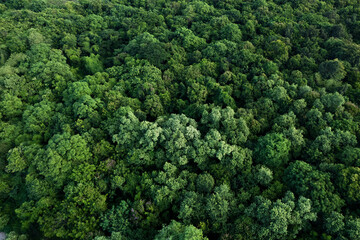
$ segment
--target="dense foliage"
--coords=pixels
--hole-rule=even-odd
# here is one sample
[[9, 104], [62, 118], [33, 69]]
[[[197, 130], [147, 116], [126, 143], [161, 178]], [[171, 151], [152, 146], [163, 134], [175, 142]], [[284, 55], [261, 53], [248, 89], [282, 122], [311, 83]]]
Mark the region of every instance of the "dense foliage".
[[267, 240], [278, 239], [360, 239], [360, 146], [357, 140], [360, 135], [360, 2], [355, 0], [114, 0], [1, 0], [0, 6], [0, 231], [6, 232], [9, 239], [92, 239], [96, 240], [175, 239]]

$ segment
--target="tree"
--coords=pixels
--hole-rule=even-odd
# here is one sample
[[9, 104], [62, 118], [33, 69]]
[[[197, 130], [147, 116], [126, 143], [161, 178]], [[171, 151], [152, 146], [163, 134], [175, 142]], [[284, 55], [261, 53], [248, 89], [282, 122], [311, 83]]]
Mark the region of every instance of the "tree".
[[345, 100], [343, 96], [337, 92], [333, 94], [327, 94], [321, 97], [321, 101], [324, 105], [327, 111], [334, 112], [336, 112], [337, 109], [345, 103]]
[[337, 234], [343, 230], [345, 225], [344, 221], [344, 217], [341, 213], [333, 211], [329, 215], [325, 220], [325, 228], [327, 233], [333, 235]]
[[102, 72], [103, 70], [103, 66], [99, 55], [96, 55], [92, 53], [91, 54], [89, 57], [84, 57], [83, 60], [84, 67], [87, 74], [94, 74], [98, 72]]
[[333, 60], [327, 61], [320, 64], [319, 67], [319, 71], [321, 74], [325, 79], [329, 79], [331, 78], [337, 81], [339, 81], [343, 79], [346, 75], [345, 67], [344, 66], [342, 62], [337, 59], [335, 59]]
[[101, 106], [101, 101], [100, 103], [99, 99], [94, 99], [90, 96], [88, 95], [84, 95], [77, 101], [73, 104], [72, 108], [75, 116], [79, 118], [92, 118], [92, 120], [95, 120], [96, 116], [96, 112], [97, 108]]
[[42, 101], [42, 102], [35, 104], [32, 106], [30, 106], [24, 111], [23, 116], [23, 120], [24, 124], [26, 127], [27, 132], [36, 135], [34, 136], [39, 135], [40, 139], [47, 140], [48, 140], [49, 136], [49, 133], [53, 115], [54, 109], [54, 104], [48, 101]]
[[333, 158], [333, 152], [344, 147], [350, 147], [354, 146], [357, 142], [355, 136], [349, 132], [339, 131], [334, 132], [329, 128], [324, 129], [320, 133], [312, 143], [307, 152], [309, 156], [312, 161], [321, 161], [325, 162], [326, 161], [330, 162], [334, 161]]
[[241, 117], [235, 117], [235, 113], [233, 109], [229, 107], [225, 108], [226, 109], [214, 108], [210, 112], [206, 111], [203, 112], [201, 120], [202, 125], [207, 129], [217, 129], [221, 134], [221, 135], [226, 137], [226, 141], [231, 144], [238, 145], [242, 144], [242, 143], [246, 142], [247, 138], [250, 133], [249, 129], [245, 120]]
[[261, 163], [268, 167], [272, 168], [276, 168], [280, 167], [284, 165], [288, 162], [289, 158], [289, 153], [291, 144], [289, 140], [285, 138], [282, 134], [270, 133], [259, 139], [254, 151], [255, 159], [258, 163]]
[[228, 185], [224, 184], [215, 188], [214, 193], [207, 198], [206, 203], [206, 210], [216, 229], [217, 228], [218, 228], [225, 223], [230, 214], [229, 212], [233, 204], [234, 199], [233, 198], [233, 194], [230, 189]]
[[360, 167], [360, 160], [359, 162], [360, 156], [360, 149], [348, 146], [347, 145], [339, 154], [338, 158], [340, 161], [341, 162], [348, 166], [351, 166]]
[[299, 195], [309, 198], [313, 203], [314, 210], [317, 212], [327, 213], [338, 210], [344, 205], [344, 201], [340, 197], [335, 191], [334, 185], [331, 182], [329, 173], [325, 173], [315, 169], [310, 165], [302, 161], [295, 161], [285, 170], [284, 177], [284, 181], [291, 191]]
[[114, 205], [111, 209], [109, 209], [104, 213], [102, 217], [102, 221], [100, 224], [103, 230], [107, 231], [111, 233], [113, 232], [117, 232], [121, 234], [122, 236], [126, 236], [129, 234], [131, 234], [130, 229], [131, 223], [130, 219], [130, 215], [131, 211], [134, 211], [134, 209], [130, 208], [129, 204], [125, 201], [121, 201], [119, 205], [115, 207]]
[[312, 208], [310, 200], [301, 196], [298, 200], [296, 200], [294, 194], [288, 191], [284, 197], [280, 200], [273, 202], [260, 196], [256, 197], [254, 202], [249, 207], [245, 209], [245, 215], [252, 219], [252, 224], [249, 226], [256, 239], [279, 239], [283, 238], [290, 239], [294, 239], [301, 230], [303, 228], [307, 227], [310, 221], [316, 221], [317, 216]]
[[232, 41], [238, 43], [240, 43], [241, 42], [242, 34], [241, 30], [239, 29], [238, 25], [231, 23], [222, 28], [220, 34], [223, 39], [228, 39], [226, 40]]
[[106, 127], [108, 132], [110, 136], [112, 136], [113, 141], [118, 143], [123, 149], [131, 149], [131, 146], [135, 143], [138, 138], [138, 130], [140, 126], [140, 123], [136, 116], [132, 112], [130, 107], [121, 107], [113, 114], [113, 118], [108, 119], [106, 123]]
[[356, 204], [360, 202], [360, 187], [359, 180], [358, 180], [360, 172], [360, 168], [354, 167], [349, 167], [342, 170], [338, 173], [338, 178], [337, 183], [340, 189], [340, 193], [342, 194], [343, 198], [347, 200], [350, 204]]
[[163, 115], [164, 111], [163, 105], [162, 105], [160, 97], [158, 95], [154, 94], [155, 95], [148, 95], [144, 103], [144, 107], [145, 111], [149, 114], [150, 117], [155, 118], [159, 116]]
[[273, 59], [278, 61], [283, 62], [287, 61], [289, 57], [289, 52], [288, 54], [289, 48], [284, 42], [279, 39], [270, 42], [267, 47], [269, 57]]
[[118, 76], [124, 83], [124, 91], [126, 91], [128, 97], [136, 98], [141, 101], [145, 100], [147, 95], [155, 94], [159, 94], [164, 92], [164, 82], [162, 78], [162, 74], [161, 70], [149, 64], [148, 61], [140, 60], [130, 59], [126, 64], [126, 68], [124, 72], [120, 72], [120, 76]]
[[306, 124], [308, 129], [311, 136], [317, 136], [321, 130], [325, 128], [327, 125], [327, 123], [323, 116], [322, 112], [315, 108], [313, 108], [306, 113], [305, 118], [307, 120]]
[[147, 32], [146, 32], [137, 36], [134, 40], [130, 41], [128, 45], [124, 48], [125, 51], [136, 57], [148, 60], [150, 63], [160, 68], [161, 68], [164, 63], [168, 60], [170, 56], [169, 55], [165, 49], [165, 45], [162, 43], [156, 38], [151, 34]]
[[344, 235], [350, 239], [355, 239], [359, 236], [360, 232], [359, 230], [360, 224], [360, 219], [358, 218], [349, 217], [346, 222], [345, 225], [345, 231]]
[[21, 99], [16, 96], [7, 93], [3, 95], [3, 98], [0, 103], [1, 114], [8, 119], [12, 119], [18, 117], [22, 114], [23, 106]]
[[24, 155], [24, 151], [23, 147], [18, 147], [11, 149], [8, 154], [7, 161], [8, 159], [8, 165], [6, 166], [6, 170], [9, 172], [18, 172], [24, 170], [28, 165], [26, 157]]
[[205, 174], [201, 174], [197, 176], [196, 185], [197, 191], [205, 193], [210, 193], [212, 190], [214, 186], [215, 181], [214, 180], [214, 179], [210, 174], [206, 173]]
[[192, 240], [206, 240], [209, 238], [204, 237], [202, 232], [203, 231], [198, 229], [191, 225], [185, 225], [175, 221], [172, 221], [168, 226], [164, 226], [155, 237], [155, 240], [164, 240], [168, 239], [181, 240], [191, 239]]
[[200, 50], [206, 45], [206, 43], [205, 39], [198, 37], [189, 29], [183, 27], [175, 31], [175, 33], [174, 33], [178, 40], [185, 50], [189, 51]]
[[199, 194], [195, 192], [186, 192], [184, 195], [180, 205], [179, 213], [178, 217], [186, 224], [190, 224], [193, 223], [198, 224], [200, 221], [205, 219], [206, 217], [204, 210], [201, 205], [204, 203], [204, 198]]
[[28, 69], [30, 75], [33, 81], [31, 85], [38, 91], [44, 86], [48, 88], [53, 89], [55, 93], [61, 95], [66, 87], [67, 83], [74, 79], [74, 75], [71, 71], [69, 65], [67, 65], [65, 56], [63, 56], [62, 51], [57, 49], [52, 49], [50, 45], [45, 43], [41, 43], [35, 44], [42, 40], [33, 39], [34, 43], [30, 50], [25, 53], [28, 55], [28, 59], [21, 64]]
[[24, 234], [19, 234], [14, 231], [11, 232], [6, 235], [6, 239], [13, 240], [26, 240], [29, 238]]
[[54, 188], [61, 188], [67, 180], [71, 171], [73, 167], [82, 163], [89, 161], [92, 155], [86, 142], [84, 138], [79, 135], [72, 136], [68, 133], [54, 135], [49, 141], [48, 145], [43, 149], [38, 152], [34, 159], [32, 164], [38, 172], [39, 175], [44, 177], [48, 181], [53, 184]]
[[266, 186], [273, 180], [273, 172], [268, 168], [264, 166], [259, 166], [256, 173], [254, 173], [256, 181], [260, 184]]

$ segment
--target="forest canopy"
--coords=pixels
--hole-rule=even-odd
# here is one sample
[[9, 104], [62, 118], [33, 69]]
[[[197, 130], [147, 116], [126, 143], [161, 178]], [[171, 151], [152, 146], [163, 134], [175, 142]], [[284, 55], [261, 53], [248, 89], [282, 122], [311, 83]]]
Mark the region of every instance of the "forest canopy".
[[357, 140], [360, 136], [360, 5], [359, 0], [135, 0], [0, 0], [0, 229], [10, 240], [44, 239], [136, 240], [141, 239], [172, 240], [263, 240], [292, 239], [355, 240], [360, 238], [360, 146]]

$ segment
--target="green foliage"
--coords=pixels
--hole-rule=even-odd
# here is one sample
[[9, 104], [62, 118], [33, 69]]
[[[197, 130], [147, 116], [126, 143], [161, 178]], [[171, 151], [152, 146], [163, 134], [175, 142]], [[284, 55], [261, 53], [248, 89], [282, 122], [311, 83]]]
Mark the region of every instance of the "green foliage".
[[360, 202], [360, 186], [359, 181], [360, 173], [360, 169], [355, 167], [351, 167], [344, 169], [339, 172], [338, 182], [340, 190], [340, 194], [341, 192], [343, 196], [350, 204], [356, 204]]
[[282, 238], [293, 239], [299, 231], [307, 225], [309, 221], [316, 221], [316, 213], [314, 213], [309, 199], [301, 197], [296, 201], [293, 193], [287, 192], [284, 198], [280, 199], [275, 202], [271, 202], [271, 201], [262, 197], [263, 196], [256, 197], [255, 201], [245, 210], [245, 215], [252, 218], [253, 223], [249, 226], [253, 235], [258, 239], [280, 239]]
[[105, 0], [56, 1], [52, 0], [0, 0], [0, 229], [10, 239], [240, 239], [358, 239], [360, 226], [358, 206], [360, 202], [360, 150], [357, 139], [360, 135], [360, 43], [359, 2], [354, 0], [340, 1], [296, 1], [262, 0], [253, 1], [217, 0]]
[[310, 165], [302, 161], [297, 161], [291, 164], [285, 171], [285, 182], [292, 191], [299, 195], [305, 196], [312, 200], [314, 208], [317, 212], [323, 212], [327, 213], [333, 211], [338, 210], [344, 205], [344, 201], [340, 198], [338, 194], [334, 192], [334, 186], [330, 179], [330, 174], [315, 169]]
[[344, 216], [340, 213], [336, 212], [332, 212], [325, 220], [325, 228], [327, 233], [330, 234], [335, 234], [343, 230], [344, 226], [345, 226], [344, 221]]
[[273, 179], [273, 173], [270, 169], [266, 167], [261, 165], [258, 169], [256, 173], [255, 174], [255, 178], [258, 183], [265, 186], [269, 184]]
[[169, 55], [165, 49], [165, 47], [163, 43], [162, 43], [151, 34], [147, 32], [144, 33], [139, 35], [134, 39], [135, 40], [130, 41], [128, 45], [123, 49], [130, 54], [139, 58], [147, 59], [150, 63], [158, 67], [161, 67], [164, 62], [168, 60], [169, 56]]
[[214, 179], [210, 174], [206, 173], [204, 174], [198, 175], [196, 182], [196, 185], [197, 191], [207, 193], [211, 192], [212, 189], [214, 185]]
[[182, 240], [190, 239], [195, 240], [205, 240], [209, 238], [203, 237], [203, 232], [199, 229], [198, 229], [191, 225], [184, 225], [178, 222], [174, 221], [172, 221], [168, 226], [164, 226], [159, 233], [155, 237], [156, 240], [163, 240], [167, 239]]
[[8, 93], [3, 95], [3, 100], [2, 98], [0, 109], [1, 107], [1, 112], [2, 116], [7, 118], [10, 119], [18, 117], [22, 114], [22, 110], [23, 104], [21, 100], [21, 99], [16, 96], [11, 95], [11, 94]]
[[268, 46], [269, 57], [275, 60], [277, 60], [281, 62], [288, 60], [289, 56], [288, 51], [289, 48], [283, 41], [279, 40], [274, 40], [269, 43]]
[[90, 74], [94, 74], [98, 72], [102, 72], [103, 70], [103, 65], [100, 59], [100, 57], [101, 56], [92, 54], [88, 57], [84, 57], [83, 60], [84, 65], [86, 73]]
[[280, 167], [284, 165], [288, 162], [289, 158], [289, 153], [291, 144], [289, 140], [285, 138], [282, 134], [271, 133], [264, 136], [260, 138], [255, 149], [254, 153], [256, 161], [265, 165], [271, 168], [276, 168]]
[[11, 232], [6, 235], [6, 239], [13, 240], [26, 240], [28, 239], [26, 235], [22, 234], [17, 234], [17, 233], [13, 231]]
[[331, 78], [338, 81], [343, 79], [346, 75], [345, 67], [344, 66], [342, 62], [337, 59], [333, 60], [332, 60], [324, 62], [319, 65], [319, 71], [321, 74], [325, 79], [329, 79]]
[[219, 224], [224, 224], [228, 216], [233, 203], [233, 196], [231, 192], [230, 193], [230, 188], [225, 184], [224, 184], [215, 188], [214, 193], [207, 198], [206, 207], [206, 211], [207, 211], [210, 218], [215, 226]]
[[195, 192], [186, 192], [181, 203], [178, 216], [184, 223], [189, 224], [193, 222], [199, 223], [200, 221], [204, 219], [206, 215], [205, 214], [202, 205], [204, 201], [203, 197], [199, 194]]
[[334, 112], [341, 106], [345, 103], [345, 100], [343, 96], [336, 92], [337, 93], [332, 94], [328, 94], [324, 95], [321, 99], [321, 101], [324, 105], [326, 110], [327, 110], [330, 112]]
[[[124, 235], [128, 234], [131, 225], [130, 220], [130, 207], [125, 201], [121, 201], [121, 202], [117, 207], [113, 206], [113, 208], [108, 210], [103, 216], [102, 218], [102, 222], [100, 225], [104, 231], [113, 232], [118, 232]], [[134, 211], [134, 209], [131, 210]]]

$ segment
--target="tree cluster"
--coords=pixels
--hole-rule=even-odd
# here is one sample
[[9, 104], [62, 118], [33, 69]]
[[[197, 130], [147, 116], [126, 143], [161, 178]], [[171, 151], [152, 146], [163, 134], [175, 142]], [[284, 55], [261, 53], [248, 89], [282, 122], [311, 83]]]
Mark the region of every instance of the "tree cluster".
[[145, 239], [204, 240], [208, 239], [231, 240], [321, 239], [355, 240], [360, 238], [360, 145], [357, 140], [360, 134], [360, 9], [358, 0], [306, 0], [302, 1], [268, 0], [1, 0], [0, 7], [0, 230], [7, 233], [7, 239], [61, 239], [130, 240]]

